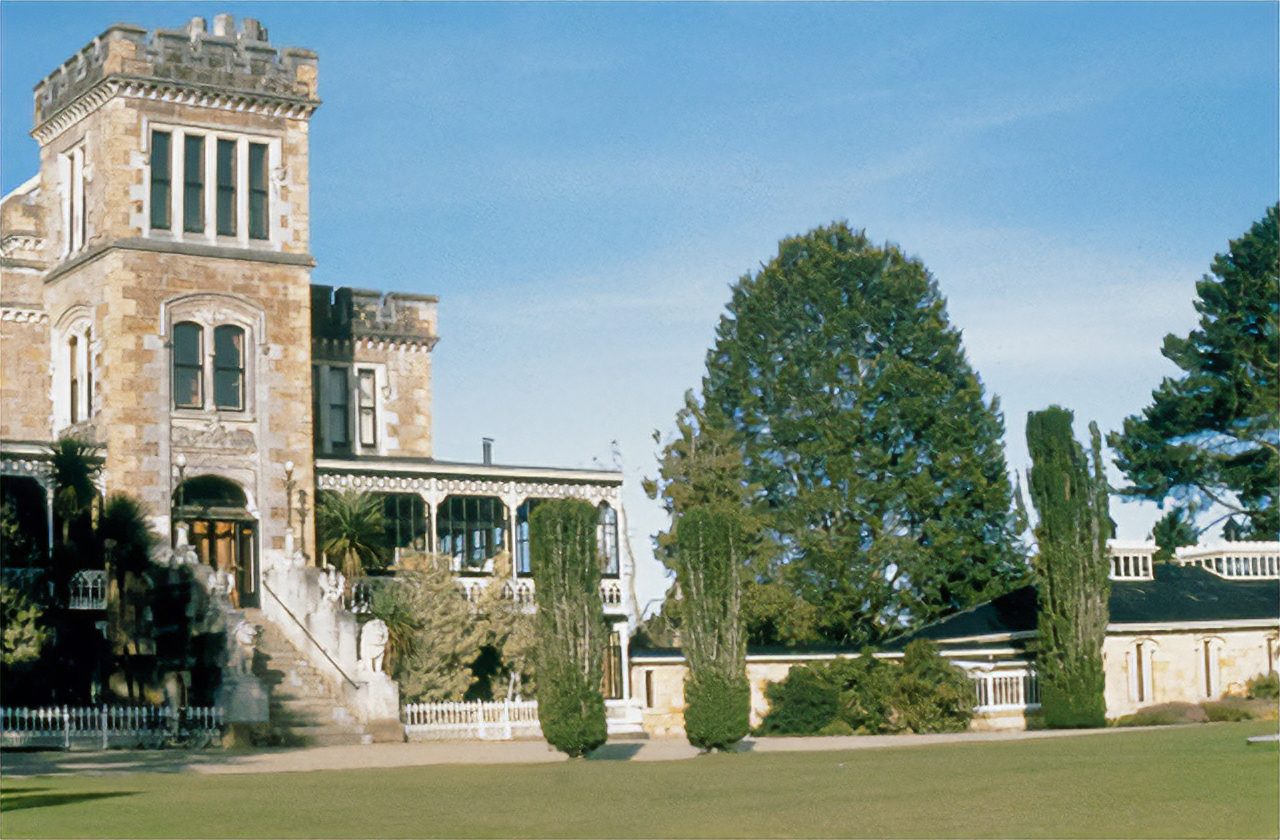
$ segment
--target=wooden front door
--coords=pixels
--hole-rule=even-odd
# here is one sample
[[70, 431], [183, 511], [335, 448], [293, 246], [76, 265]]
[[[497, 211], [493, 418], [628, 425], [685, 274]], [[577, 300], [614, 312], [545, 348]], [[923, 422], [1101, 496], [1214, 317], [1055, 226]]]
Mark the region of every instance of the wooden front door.
[[256, 549], [256, 523], [251, 521], [218, 519], [191, 520], [191, 542], [202, 562], [222, 572], [230, 573], [234, 584], [230, 594], [232, 605], [238, 607], [259, 607], [258, 576]]

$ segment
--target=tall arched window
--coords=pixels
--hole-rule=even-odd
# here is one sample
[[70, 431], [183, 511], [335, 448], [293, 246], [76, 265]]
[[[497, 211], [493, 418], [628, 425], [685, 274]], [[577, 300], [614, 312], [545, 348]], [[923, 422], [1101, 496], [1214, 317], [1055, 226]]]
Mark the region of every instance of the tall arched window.
[[1155, 642], [1149, 639], [1143, 639], [1135, 642], [1126, 653], [1126, 663], [1131, 701], [1141, 705], [1148, 705], [1154, 702], [1153, 658], [1157, 650]]
[[245, 371], [244, 360], [245, 332], [241, 327], [230, 325], [221, 325], [214, 329], [214, 396], [215, 406], [221, 409], [244, 410]]
[[80, 382], [79, 368], [80, 356], [78, 349], [78, 336], [72, 335], [67, 342], [67, 363], [70, 374], [69, 383], [69, 419], [72, 424], [77, 423], [81, 419], [79, 398]]
[[515, 567], [518, 575], [532, 575], [529, 540], [529, 520], [533, 510], [545, 500], [540, 498], [528, 498], [517, 507], [515, 543]]
[[598, 551], [603, 559], [602, 574], [606, 576], [617, 576], [619, 572], [619, 548], [617, 512], [607, 502], [600, 505], [597, 532]]
[[1198, 668], [1201, 678], [1201, 688], [1204, 697], [1212, 699], [1222, 694], [1220, 663], [1220, 655], [1224, 640], [1216, 637], [1211, 637], [1200, 640], [1198, 655]]
[[175, 325], [173, 332], [173, 381], [174, 405], [178, 408], [203, 408], [203, 330], [200, 325], [192, 322], [183, 322]]

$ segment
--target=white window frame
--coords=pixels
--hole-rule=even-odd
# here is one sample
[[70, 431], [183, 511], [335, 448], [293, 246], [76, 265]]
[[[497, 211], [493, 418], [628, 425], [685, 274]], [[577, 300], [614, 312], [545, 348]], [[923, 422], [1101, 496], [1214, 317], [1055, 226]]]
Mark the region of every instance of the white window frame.
[[[319, 410], [319, 442], [321, 453], [330, 454], [335, 453], [333, 430], [329, 421], [332, 371], [340, 370], [345, 373], [347, 404], [348, 446], [340, 451], [356, 455], [368, 455], [385, 454], [386, 428], [384, 405], [384, 391], [387, 381], [387, 373], [385, 364], [364, 362], [338, 363], [322, 361], [313, 363], [313, 368], [319, 370], [319, 394], [313, 396], [313, 411], [318, 404]], [[360, 432], [360, 406], [359, 371], [371, 371], [374, 375], [374, 416], [375, 420], [374, 445], [368, 446], [362, 444]]]
[[[243, 248], [268, 248], [279, 251], [284, 230], [278, 223], [280, 201], [274, 173], [281, 167], [282, 139], [276, 135], [225, 131], [219, 128], [148, 121], [144, 126], [144, 181], [143, 236], [216, 245], [230, 245]], [[170, 133], [171, 162], [170, 171], [170, 228], [166, 229], [151, 229], [151, 141], [154, 130]], [[204, 223], [202, 232], [185, 231], [185, 208], [183, 191], [185, 187], [185, 140], [188, 135], [204, 137]], [[219, 139], [236, 142], [236, 234], [232, 236], [217, 234], [217, 147]], [[252, 142], [267, 146], [267, 180], [268, 184], [267, 239], [251, 239], [249, 233], [249, 146]]]
[[63, 235], [61, 256], [66, 258], [82, 250], [86, 245], [88, 230], [86, 212], [86, 160], [85, 141], [82, 140], [58, 156], [59, 176], [61, 186]]

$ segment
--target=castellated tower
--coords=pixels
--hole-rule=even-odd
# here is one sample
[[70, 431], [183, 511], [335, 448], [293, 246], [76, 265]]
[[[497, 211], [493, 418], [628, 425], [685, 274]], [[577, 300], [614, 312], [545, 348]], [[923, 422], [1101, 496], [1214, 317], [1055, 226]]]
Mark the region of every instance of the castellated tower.
[[[277, 563], [284, 551], [288, 507], [285, 464], [292, 462], [292, 486], [314, 488], [312, 431], [308, 139], [309, 120], [318, 106], [317, 57], [311, 50], [273, 47], [259, 22], [219, 14], [211, 28], [199, 17], [180, 30], [147, 30], [123, 24], [110, 27], [36, 85], [33, 136], [40, 145], [40, 173], [4, 199], [0, 286], [0, 350], [3, 354], [1, 440], [41, 442], [70, 432], [102, 444], [105, 490], [128, 492], [143, 501], [160, 535], [168, 537], [175, 519], [206, 518], [206, 551], [234, 553], [237, 566]], [[306, 545], [314, 545], [310, 518], [301, 532], [295, 514], [292, 529]]]

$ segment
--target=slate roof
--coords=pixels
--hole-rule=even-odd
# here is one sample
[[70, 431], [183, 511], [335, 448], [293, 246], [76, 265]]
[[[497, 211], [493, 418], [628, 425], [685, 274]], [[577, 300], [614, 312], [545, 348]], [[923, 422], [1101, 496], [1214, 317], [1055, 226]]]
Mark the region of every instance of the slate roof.
[[[1109, 604], [1110, 624], [1135, 624], [1280, 619], [1280, 580], [1228, 580], [1197, 567], [1158, 563], [1153, 568], [1154, 580], [1113, 581]], [[1034, 586], [1026, 586], [890, 641], [883, 648], [887, 650], [901, 650], [908, 642], [920, 638], [930, 639], [942, 645], [961, 644], [966, 648], [979, 647], [972, 643], [956, 643], [958, 638], [1019, 633], [1036, 630], [1036, 595]]]

